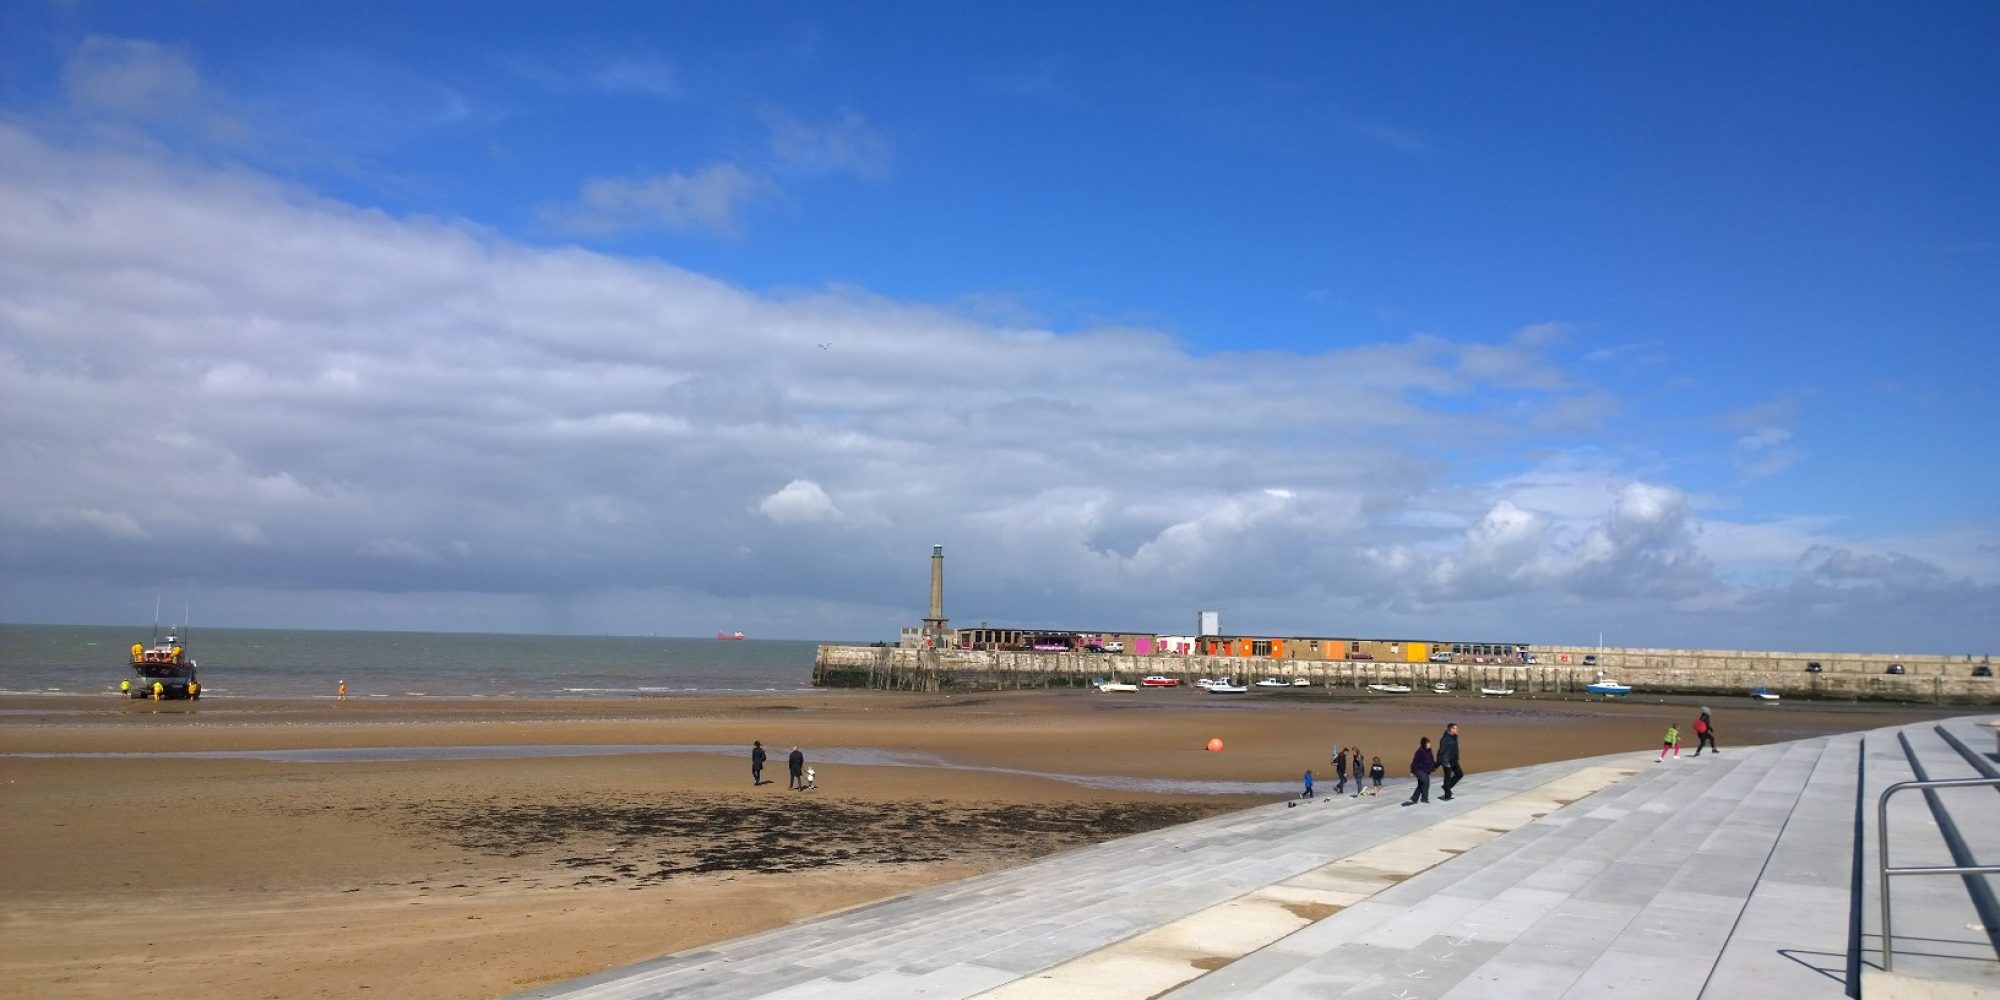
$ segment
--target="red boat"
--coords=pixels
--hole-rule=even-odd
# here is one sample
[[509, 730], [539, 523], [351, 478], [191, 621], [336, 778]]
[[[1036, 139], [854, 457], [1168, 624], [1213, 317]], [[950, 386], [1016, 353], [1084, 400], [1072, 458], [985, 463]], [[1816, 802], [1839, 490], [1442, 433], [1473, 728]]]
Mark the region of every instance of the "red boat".
[[718, 632], [715, 638], [719, 640], [744, 640], [746, 637], [744, 633], [740, 631], [730, 633]]
[[1159, 687], [1163, 688], [1178, 687], [1181, 682], [1176, 678], [1159, 675], [1150, 675], [1140, 681], [1141, 686], [1148, 687]]

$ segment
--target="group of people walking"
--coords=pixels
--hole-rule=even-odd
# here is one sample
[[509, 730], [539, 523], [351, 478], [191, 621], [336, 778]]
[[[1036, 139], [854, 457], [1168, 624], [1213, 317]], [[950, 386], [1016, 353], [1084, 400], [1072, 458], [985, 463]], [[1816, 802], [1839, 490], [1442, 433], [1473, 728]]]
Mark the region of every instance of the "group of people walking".
[[[1707, 707], [1703, 707], [1692, 727], [1698, 738], [1697, 748], [1692, 756], [1699, 757], [1705, 747], [1712, 753], [1720, 754], [1715, 738], [1715, 730], [1710, 711]], [[1670, 725], [1664, 734], [1662, 748], [1656, 762], [1664, 760], [1671, 751], [1673, 758], [1679, 759], [1681, 735], [1677, 725]]]
[[1401, 804], [1408, 806], [1429, 802], [1431, 774], [1442, 771], [1441, 802], [1453, 799], [1453, 788], [1463, 778], [1464, 772], [1461, 765], [1458, 724], [1452, 722], [1446, 726], [1434, 752], [1429, 737], [1421, 737], [1410, 766], [1411, 774], [1416, 778], [1416, 787], [1410, 798]]
[[[1416, 780], [1412, 795], [1401, 804], [1407, 806], [1429, 803], [1432, 775], [1441, 775], [1440, 801], [1451, 801], [1454, 789], [1464, 775], [1461, 759], [1459, 724], [1451, 723], [1446, 725], [1435, 747], [1429, 737], [1421, 737], [1409, 765], [1409, 773]], [[1344, 794], [1351, 774], [1354, 784], [1353, 798], [1363, 794], [1378, 795], [1387, 771], [1380, 757], [1367, 758], [1358, 747], [1336, 746], [1331, 756], [1335, 780], [1334, 794]], [[1693, 756], [1700, 756], [1704, 749], [1717, 754], [1716, 732], [1710, 709], [1704, 706], [1691, 728], [1699, 740]], [[1670, 755], [1679, 758], [1681, 734], [1678, 725], [1670, 725], [1666, 731], [1658, 761]], [[1308, 770], [1304, 773], [1302, 798], [1313, 798], [1315, 793], [1313, 772]]]
[[[1353, 797], [1358, 797], [1365, 792], [1372, 795], [1378, 795], [1387, 772], [1380, 757], [1375, 757], [1371, 764], [1359, 747], [1336, 747], [1331, 757], [1336, 777], [1335, 794], [1345, 794], [1351, 768], [1354, 787]], [[1309, 789], [1311, 783], [1309, 777], [1307, 783]], [[1367, 783], [1372, 779], [1372, 787]]]
[[[814, 769], [807, 767], [805, 756], [799, 746], [792, 746], [787, 761], [790, 780], [789, 788], [793, 790], [808, 790], [817, 789]], [[768, 755], [760, 741], [753, 741], [751, 756], [751, 767], [754, 787], [765, 783], [762, 774]]]
[[[1416, 789], [1404, 805], [1428, 803], [1431, 774], [1442, 770], [1441, 800], [1447, 801], [1453, 798], [1452, 789], [1464, 775], [1460, 760], [1458, 723], [1451, 723], [1446, 726], [1435, 751], [1429, 737], [1422, 737], [1410, 763], [1409, 772], [1417, 781]], [[1353, 798], [1365, 793], [1378, 797], [1388, 771], [1380, 756], [1368, 757], [1359, 747], [1337, 746], [1330, 757], [1336, 780], [1334, 794], [1344, 794], [1351, 773], [1354, 784]], [[1314, 776], [1309, 769], [1304, 776], [1303, 798], [1314, 798]]]

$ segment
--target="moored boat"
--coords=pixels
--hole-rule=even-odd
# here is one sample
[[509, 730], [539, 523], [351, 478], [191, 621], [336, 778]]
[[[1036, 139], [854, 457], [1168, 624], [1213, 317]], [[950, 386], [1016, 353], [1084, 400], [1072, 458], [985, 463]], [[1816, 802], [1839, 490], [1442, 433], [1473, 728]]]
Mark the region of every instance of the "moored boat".
[[1367, 685], [1367, 689], [1372, 692], [1384, 694], [1404, 694], [1411, 693], [1413, 689], [1408, 685], [1402, 684], [1376, 683]]
[[1126, 682], [1119, 682], [1114, 679], [1094, 678], [1092, 684], [1100, 693], [1112, 693], [1135, 692], [1139, 689], [1138, 685]]
[[1289, 682], [1273, 677], [1256, 681], [1255, 686], [1263, 688], [1288, 688], [1291, 686]]
[[1514, 693], [1514, 689], [1510, 688], [1502, 688], [1480, 687], [1480, 693], [1482, 696], [1493, 697], [1501, 697], [1510, 696]]
[[1232, 679], [1220, 679], [1208, 686], [1207, 690], [1211, 693], [1225, 694], [1238, 693], [1245, 693], [1250, 689], [1246, 686], [1235, 684]]
[[1752, 691], [1752, 697], [1759, 700], [1767, 702], [1778, 702], [1781, 696], [1773, 692], [1769, 691], [1766, 687], [1758, 686]]
[[1291, 681], [1291, 686], [1296, 687], [1310, 687], [1312, 682], [1307, 677], [1294, 677]]
[[1589, 693], [1603, 695], [1609, 697], [1626, 695], [1632, 693], [1633, 687], [1609, 680], [1600, 680], [1586, 686], [1585, 690]]
[[1440, 694], [1445, 694], [1449, 693], [1451, 689], [1447, 683], [1443, 681], [1436, 681], [1431, 684], [1430, 689], [1433, 693]]
[[1141, 686], [1152, 688], [1170, 688], [1179, 686], [1180, 681], [1176, 678], [1160, 675], [1148, 675], [1139, 682]]

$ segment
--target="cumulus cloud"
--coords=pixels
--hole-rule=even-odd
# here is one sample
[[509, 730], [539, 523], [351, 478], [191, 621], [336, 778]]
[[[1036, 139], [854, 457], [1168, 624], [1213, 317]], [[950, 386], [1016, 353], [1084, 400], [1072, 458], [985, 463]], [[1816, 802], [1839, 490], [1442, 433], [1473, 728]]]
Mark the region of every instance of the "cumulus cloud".
[[[1902, 632], [1940, 625], [1920, 604], [1959, 609], [1995, 584], [1993, 536], [1854, 540], [1829, 519], [1737, 524], [1657, 470], [1635, 470], [1608, 449], [1550, 461], [1529, 422], [1510, 419], [1509, 384], [1567, 384], [1544, 331], [1509, 336], [1503, 358], [1432, 335], [1283, 355], [1193, 355], [1164, 334], [1132, 327], [1049, 330], [836, 287], [764, 295], [662, 262], [515, 242], [469, 222], [388, 216], [249, 172], [67, 144], [0, 122], [0, 467], [0, 600], [21, 617], [72, 618], [195, 576], [221, 621], [698, 632], [754, 614], [793, 635], [883, 636], [923, 611], [931, 543], [948, 546], [954, 619], [1173, 630], [1199, 608], [1221, 607], [1242, 630], [1371, 634], [1500, 626], [1510, 635], [1562, 639], [1602, 613], [1642, 623], [1722, 594], [1705, 628], [1917, 592]], [[730, 218], [738, 196], [638, 196], [638, 186], [605, 195], [604, 209], [696, 220]], [[1434, 404], [1475, 369], [1494, 389]], [[1474, 476], [1450, 455], [1475, 448], [1493, 471]], [[366, 620], [325, 621], [334, 605]]]
[[817, 483], [803, 479], [790, 482], [786, 486], [766, 497], [757, 505], [757, 509], [768, 518], [778, 524], [810, 523], [837, 520], [844, 515]]

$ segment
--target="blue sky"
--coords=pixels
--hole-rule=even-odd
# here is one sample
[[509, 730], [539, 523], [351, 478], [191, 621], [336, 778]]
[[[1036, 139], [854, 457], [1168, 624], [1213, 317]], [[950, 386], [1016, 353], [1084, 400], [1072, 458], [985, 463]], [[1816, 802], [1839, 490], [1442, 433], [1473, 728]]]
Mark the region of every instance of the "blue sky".
[[[0, 496], [6, 619], [132, 621], [156, 590], [191, 596], [218, 623], [873, 637], [921, 614], [928, 545], [948, 545], [954, 618], [1182, 631], [1202, 607], [1243, 631], [1806, 649], [1991, 651], [2000, 628], [2000, 490], [1989, 386], [2000, 372], [2000, 8], [1981, 3], [1363, 8], [1357, 5], [738, 5], [708, 11], [618, 4], [7, 4], [0, 45], [6, 273], [0, 275], [7, 464], [33, 482]], [[170, 461], [200, 488], [135, 490], [114, 470]], [[148, 377], [176, 385], [171, 407], [129, 402]]]

